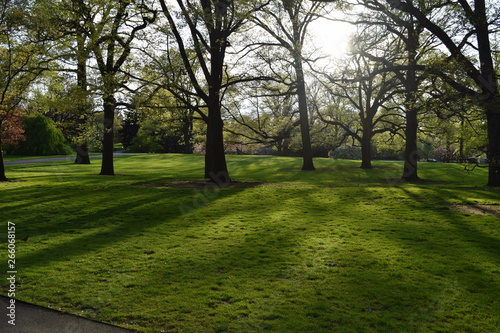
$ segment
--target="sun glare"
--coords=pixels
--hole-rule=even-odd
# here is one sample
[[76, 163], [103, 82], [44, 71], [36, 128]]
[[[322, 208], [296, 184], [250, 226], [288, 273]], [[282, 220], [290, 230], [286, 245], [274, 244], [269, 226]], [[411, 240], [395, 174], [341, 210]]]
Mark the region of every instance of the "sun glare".
[[329, 20], [321, 18], [311, 23], [309, 30], [312, 37], [312, 41], [313, 47], [317, 48], [319, 53], [329, 57], [337, 58], [341, 57], [347, 53], [349, 45], [349, 35], [353, 32], [353, 28], [349, 23], [331, 21]]

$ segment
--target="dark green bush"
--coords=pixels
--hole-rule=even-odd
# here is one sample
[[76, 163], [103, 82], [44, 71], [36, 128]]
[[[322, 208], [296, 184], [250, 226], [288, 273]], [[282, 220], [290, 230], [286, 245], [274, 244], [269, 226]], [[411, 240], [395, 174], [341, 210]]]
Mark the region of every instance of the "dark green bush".
[[57, 128], [52, 120], [42, 115], [37, 115], [35, 116], [28, 116], [24, 119], [25, 141], [21, 142], [18, 146], [11, 149], [8, 153], [14, 155], [26, 155], [30, 156], [39, 155], [63, 155], [70, 154], [72, 151], [61, 131]]

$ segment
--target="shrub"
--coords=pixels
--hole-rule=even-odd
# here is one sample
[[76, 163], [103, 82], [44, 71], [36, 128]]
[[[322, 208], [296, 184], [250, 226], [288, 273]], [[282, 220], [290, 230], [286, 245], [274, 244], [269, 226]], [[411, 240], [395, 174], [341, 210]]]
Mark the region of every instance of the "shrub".
[[361, 158], [361, 149], [360, 147], [348, 146], [343, 146], [331, 151], [328, 154], [330, 158], [339, 159], [360, 160]]
[[51, 119], [41, 115], [37, 115], [35, 116], [27, 116], [24, 120], [25, 141], [21, 142], [17, 147], [11, 147], [9, 152], [7, 153], [15, 155], [63, 155], [70, 154], [72, 151], [70, 147], [67, 143], [61, 131], [56, 128], [55, 124]]
[[458, 152], [455, 147], [451, 146], [447, 147], [445, 146], [441, 146], [443, 147], [439, 147], [435, 150], [434, 157], [436, 160], [446, 162], [450, 162], [453, 160], [458, 159]]

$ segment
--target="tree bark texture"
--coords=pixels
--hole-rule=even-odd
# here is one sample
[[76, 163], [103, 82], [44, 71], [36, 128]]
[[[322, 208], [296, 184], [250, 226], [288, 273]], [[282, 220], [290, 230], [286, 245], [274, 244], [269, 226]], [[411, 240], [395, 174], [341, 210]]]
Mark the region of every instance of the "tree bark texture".
[[[86, 49], [85, 44], [86, 37], [84, 32], [80, 32], [76, 39], [77, 41], [78, 52], [77, 55], [77, 84], [80, 94], [79, 98], [81, 103], [77, 108], [77, 112], [81, 115], [79, 122], [81, 124], [85, 124], [87, 120], [87, 109], [86, 105], [87, 91], [87, 62], [89, 55], [89, 51]], [[91, 164], [89, 155], [88, 150], [88, 145], [85, 143], [76, 147], [76, 153], [75, 164]]]
[[3, 181], [8, 181], [8, 178], [6, 177], [5, 170], [3, 154], [3, 145], [2, 140], [0, 135], [0, 182]]
[[309, 119], [307, 103], [307, 95], [304, 76], [302, 64], [302, 61], [300, 57], [296, 57], [295, 64], [295, 68], [297, 79], [297, 91], [299, 106], [300, 125], [302, 144], [302, 152], [303, 162], [302, 171], [311, 171], [315, 170], [313, 162], [313, 157], [311, 143], [309, 123]]
[[227, 8], [223, 6], [215, 6], [214, 10], [215, 18], [214, 24], [209, 32], [210, 48], [210, 72], [207, 78], [209, 86], [207, 100], [208, 113], [207, 118], [207, 137], [205, 163], [205, 178], [219, 185], [231, 182], [228, 171], [225, 154], [223, 135], [223, 123], [221, 109], [222, 79], [223, 81], [224, 65], [228, 31], [224, 31], [224, 22], [227, 17]]
[[114, 148], [114, 122], [116, 102], [114, 96], [108, 96], [104, 98], [104, 116], [103, 125], [104, 129], [103, 142], [103, 153], [101, 169], [100, 175], [115, 175], [114, 170], [113, 152]]
[[[500, 105], [494, 102], [495, 98], [490, 105], [488, 112], [487, 110], [488, 134], [488, 149], [487, 156], [489, 164], [488, 181], [487, 186], [500, 187]], [[500, 96], [497, 96], [495, 101], [500, 102]]]
[[418, 163], [417, 140], [417, 131], [418, 127], [417, 112], [416, 110], [407, 110], [406, 115], [406, 123], [405, 134], [406, 140], [405, 144], [404, 161], [404, 167], [402, 179], [406, 181], [415, 181], [419, 179], [418, 174], [418, 168], [417, 163]]
[[223, 122], [219, 115], [218, 118], [213, 112], [209, 117], [207, 128], [207, 143], [205, 159], [205, 177], [211, 181], [219, 185], [231, 182], [228, 171], [225, 155], [223, 136]]
[[361, 140], [361, 148], [362, 162], [360, 168], [365, 169], [372, 169], [371, 158], [371, 138], [372, 136], [369, 130], [364, 130], [363, 132], [363, 136]]
[[83, 144], [76, 147], [76, 158], [74, 163], [77, 164], [91, 164], [90, 159], [88, 148], [89, 147], [85, 144]]
[[405, 99], [406, 121], [405, 136], [406, 140], [405, 144], [404, 161], [404, 167], [402, 179], [406, 181], [415, 181], [419, 179], [418, 174], [418, 158], [417, 143], [418, 121], [417, 115], [418, 113], [418, 109], [416, 104], [417, 100], [418, 86], [416, 72], [417, 61], [416, 58], [418, 46], [418, 35], [415, 30], [413, 22], [408, 23], [408, 40], [407, 44], [408, 52], [408, 67], [405, 85], [406, 95]]
[[480, 63], [480, 69], [481, 75], [480, 86], [484, 92], [482, 98], [486, 115], [488, 132], [488, 149], [487, 156], [489, 163], [488, 186], [500, 187], [500, 95], [498, 81], [498, 77], [496, 72], [492, 54], [492, 49], [489, 34], [490, 34], [485, 0], [475, 0], [475, 16], [474, 20], [477, 38]]

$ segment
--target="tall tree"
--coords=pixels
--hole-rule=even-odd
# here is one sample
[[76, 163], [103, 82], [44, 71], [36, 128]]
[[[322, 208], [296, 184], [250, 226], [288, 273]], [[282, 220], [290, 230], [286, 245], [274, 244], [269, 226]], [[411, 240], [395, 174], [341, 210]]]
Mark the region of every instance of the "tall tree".
[[[486, 116], [488, 128], [488, 159], [489, 163], [488, 186], [500, 187], [500, 101], [499, 80], [493, 59], [493, 46], [490, 39], [491, 28], [499, 24], [498, 9], [495, 5], [496, 1], [488, 2], [481, 0], [468, 1], [464, 0], [452, 1], [436, 1], [433, 12], [426, 12], [422, 10], [411, 1], [389, 0], [388, 2], [394, 7], [413, 16], [422, 26], [438, 38], [448, 51], [447, 61], [453, 61], [459, 64], [457, 69], [466, 73], [474, 82], [474, 89], [464, 85], [454, 79], [454, 73], [441, 72], [445, 80], [456, 89], [474, 99], [483, 109]], [[435, 13], [444, 13], [449, 17], [457, 18], [443, 24], [434, 17], [443, 17]], [[463, 32], [457, 37], [458, 30]]]
[[76, 134], [80, 134], [80, 137], [74, 136], [76, 152], [75, 164], [90, 164], [90, 159], [88, 149], [88, 142], [86, 142], [84, 133], [88, 124], [91, 111], [89, 100], [90, 98], [88, 88], [88, 63], [92, 53], [90, 36], [87, 28], [93, 24], [93, 18], [80, 0], [60, 0], [58, 1], [39, 2], [40, 10], [45, 11], [50, 10], [49, 24], [59, 27], [56, 29], [49, 27], [47, 28], [53, 30], [53, 38], [58, 41], [59, 46], [56, 52], [60, 71], [72, 71], [76, 76], [76, 81], [71, 93], [71, 97], [74, 101], [71, 106], [71, 110], [69, 110], [77, 120], [78, 130]]
[[[188, 0], [175, 0], [175, 6], [164, 0], [160, 0], [163, 13], [168, 22], [168, 27], [173, 36], [178, 48], [178, 52], [181, 60], [182, 71], [189, 79], [191, 90], [180, 89], [189, 96], [195, 96], [203, 102], [203, 106], [197, 105], [195, 109], [207, 124], [205, 166], [205, 177], [216, 183], [229, 182], [230, 178], [227, 167], [224, 148], [223, 133], [222, 105], [226, 88], [239, 81], [231, 77], [227, 71], [226, 57], [231, 38], [242, 26], [251, 14], [261, 8], [259, 1], [207, 0], [192, 1]], [[174, 95], [179, 96], [179, 90], [171, 89]]]
[[[74, 43], [72, 43], [72, 47], [76, 60], [76, 88], [77, 108], [76, 112], [79, 116], [80, 127], [85, 126], [88, 121], [88, 114], [90, 111], [88, 107], [88, 71], [87, 64], [92, 51], [89, 46], [90, 39], [86, 29], [92, 18], [87, 16], [85, 12], [79, 12], [85, 8], [79, 5], [78, 0], [71, 0], [72, 11], [70, 11], [70, 30], [73, 34], [69, 35], [74, 38]], [[76, 145], [76, 153], [75, 164], [90, 164], [90, 159], [88, 147], [88, 142], [84, 141]]]
[[[427, 53], [435, 47], [434, 39], [423, 33], [423, 26], [410, 14], [402, 13], [379, 1], [360, 0], [356, 2], [363, 5], [368, 11], [360, 14], [357, 20], [360, 23], [383, 28], [389, 38], [395, 38], [401, 42], [395, 44], [396, 48], [392, 50], [393, 54], [390, 58], [376, 56], [368, 48], [360, 52], [375, 61], [382, 63], [386, 70], [392, 71], [404, 86], [402, 106], [406, 123], [404, 129], [405, 142], [404, 159], [404, 166], [402, 179], [406, 181], [415, 181], [419, 179], [418, 172], [418, 116], [421, 111], [421, 105], [418, 100], [421, 95], [420, 86], [425, 77], [422, 64]], [[418, 1], [419, 8], [425, 12], [432, 10], [434, 4], [423, 1]]]
[[[360, 143], [362, 159], [361, 168], [366, 169], [371, 169], [372, 140], [375, 135], [387, 132], [396, 132], [399, 128], [401, 114], [396, 110], [394, 98], [401, 90], [401, 83], [393, 73], [382, 70], [384, 66], [358, 54], [350, 57], [343, 65], [342, 73], [338, 79], [333, 76], [328, 76], [329, 81], [328, 90], [333, 96], [346, 99], [350, 105], [358, 114], [357, 129], [352, 122], [345, 123], [340, 119], [326, 119], [319, 113], [323, 122], [343, 128], [346, 133], [354, 138]], [[391, 42], [378, 41], [389, 48]]]
[[[88, 38], [89, 42], [88, 48], [94, 55], [100, 77], [100, 92], [102, 96], [104, 134], [103, 135], [103, 155], [100, 175], [114, 175], [113, 147], [114, 141], [114, 124], [117, 106], [121, 104], [117, 99], [117, 94], [127, 80], [126, 76], [123, 72], [123, 68], [131, 53], [132, 47], [138, 33], [156, 20], [156, 13], [144, 0], [140, 1], [121, 0], [114, 2], [110, 2], [98, 0], [73, 0], [74, 13], [78, 14], [86, 29], [77, 31], [78, 48], [83, 47], [84, 38]], [[84, 89], [86, 77], [82, 67], [79, 77], [81, 87]], [[77, 55], [84, 57], [86, 51], [82, 50]], [[83, 65], [84, 58], [78, 60], [78, 65]]]
[[[90, 159], [88, 153], [88, 144], [85, 140], [84, 132], [88, 130], [87, 127], [91, 114], [87, 80], [87, 64], [90, 57], [89, 39], [86, 32], [90, 18], [79, 11], [78, 0], [39, 0], [32, 3], [32, 18], [38, 27], [38, 32], [42, 34], [45, 39], [52, 42], [54, 46], [50, 52], [53, 59], [51, 66], [47, 70], [60, 73], [73, 73], [74, 77], [68, 75], [65, 79], [64, 85], [72, 89], [66, 97], [72, 101], [64, 107], [61, 102], [59, 109], [65, 109], [64, 118], [72, 118], [75, 132], [71, 134], [71, 141], [75, 147], [77, 154], [75, 164], [90, 164]], [[58, 114], [62, 116], [63, 112]]]
[[324, 7], [322, 3], [313, 3], [303, 0], [273, 0], [268, 7], [255, 15], [253, 19], [255, 23], [269, 35], [273, 39], [264, 43], [268, 45], [272, 45], [285, 48], [289, 53], [292, 59], [292, 63], [295, 73], [294, 83], [295, 91], [298, 97], [298, 106], [300, 118], [300, 127], [301, 131], [303, 163], [302, 170], [315, 170], [311, 145], [310, 129], [307, 96], [306, 81], [304, 71], [304, 65], [306, 58], [304, 47], [308, 36], [307, 31], [308, 26], [314, 19], [318, 18], [319, 14]]
[[[405, 89], [402, 105], [405, 114], [406, 124], [404, 129], [405, 139], [404, 164], [402, 179], [408, 181], [415, 181], [419, 179], [418, 172], [418, 117], [421, 105], [418, 100], [421, 95], [420, 85], [426, 76], [423, 64], [427, 51], [435, 47], [434, 38], [429, 38], [428, 34], [424, 34], [424, 25], [410, 13], [402, 12], [387, 4], [393, 1], [365, 0], [345, 1], [354, 5], [360, 5], [366, 8], [366, 11], [359, 11], [352, 14], [354, 18], [351, 22], [355, 24], [369, 25], [382, 28], [390, 34], [394, 36], [404, 44], [404, 48], [399, 48], [400, 54], [389, 59], [372, 54], [371, 50], [363, 50], [362, 54], [385, 65], [385, 70], [393, 71], [403, 84]], [[416, 8], [423, 13], [428, 13], [431, 17], [435, 16], [434, 10], [438, 9], [442, 6], [437, 2], [421, 1], [414, 1]], [[335, 0], [327, 0], [323, 2], [332, 2]], [[442, 16], [437, 19], [443, 20]]]

